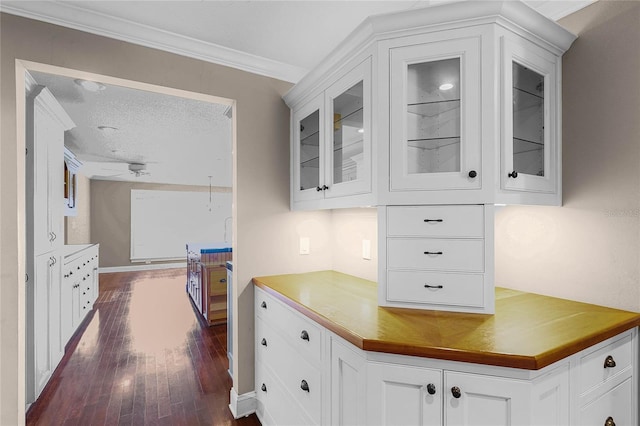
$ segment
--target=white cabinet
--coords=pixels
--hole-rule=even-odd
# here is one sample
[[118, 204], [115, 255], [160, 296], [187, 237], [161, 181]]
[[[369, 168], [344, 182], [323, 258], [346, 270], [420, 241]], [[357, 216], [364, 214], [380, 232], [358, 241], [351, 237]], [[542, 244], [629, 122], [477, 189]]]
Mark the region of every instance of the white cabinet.
[[291, 182], [292, 208], [297, 209], [347, 207], [363, 203], [372, 192], [372, 148], [371, 137], [372, 97], [371, 80], [372, 66], [370, 56], [355, 65], [345, 67], [347, 71], [318, 95], [292, 111], [292, 178]]
[[452, 40], [434, 40], [419, 44], [408, 44], [407, 39], [393, 42], [402, 46], [389, 48], [390, 84], [390, 191], [438, 190], [449, 189], [481, 189], [482, 164], [481, 159], [481, 112], [480, 93], [482, 85], [480, 55], [481, 42], [477, 36]]
[[255, 301], [256, 319], [255, 323], [256, 373], [255, 379], [258, 416], [263, 424], [288, 425], [301, 425], [305, 424], [316, 425], [326, 424], [326, 414], [323, 410], [327, 396], [326, 389], [327, 382], [322, 373], [324, 338], [324, 330], [313, 322], [302, 316], [260, 290], [256, 288]]
[[41, 393], [62, 356], [64, 351], [64, 344], [61, 337], [60, 307], [61, 297], [60, 256], [52, 254], [45, 254], [36, 257], [33, 279], [34, 286], [32, 295], [28, 290], [27, 297], [33, 297], [33, 312], [28, 318], [27, 369], [34, 372], [34, 376], [27, 379], [27, 393], [35, 398]]
[[369, 424], [367, 420], [366, 404], [367, 394], [367, 366], [366, 359], [362, 353], [353, 349], [350, 345], [331, 333], [327, 338], [330, 340], [331, 356], [330, 374], [331, 378], [331, 399], [330, 403], [331, 409], [331, 425], [349, 426], [364, 425]]
[[62, 312], [63, 336], [65, 343], [71, 338], [86, 316], [93, 308], [94, 304], [98, 297], [99, 287], [99, 244], [92, 245], [65, 246], [66, 254], [62, 268], [64, 303], [68, 309]]

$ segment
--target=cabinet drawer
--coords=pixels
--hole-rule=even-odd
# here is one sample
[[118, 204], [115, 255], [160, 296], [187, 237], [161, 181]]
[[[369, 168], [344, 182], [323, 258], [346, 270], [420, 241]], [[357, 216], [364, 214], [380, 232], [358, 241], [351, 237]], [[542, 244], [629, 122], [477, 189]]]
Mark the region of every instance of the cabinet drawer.
[[387, 236], [455, 237], [478, 238], [484, 237], [484, 218], [483, 207], [479, 205], [464, 205], [460, 206], [422, 206], [388, 207], [387, 212]]
[[436, 304], [459, 306], [483, 306], [484, 302], [483, 275], [479, 274], [465, 274], [410, 271], [388, 271], [387, 297], [388, 301]]
[[256, 352], [257, 362], [270, 367], [278, 373], [277, 377], [283, 384], [286, 390], [304, 409], [309, 416], [315, 423], [319, 424], [321, 419], [321, 374], [319, 368], [306, 361], [303, 354], [295, 351], [292, 346], [287, 344], [281, 335], [273, 330], [269, 324], [262, 320], [258, 320], [256, 326]]
[[304, 416], [302, 409], [295, 404], [285, 390], [283, 384], [273, 376], [267, 367], [263, 364], [257, 364], [255, 381], [256, 385], [256, 394], [257, 404], [256, 413], [264, 426], [294, 425], [309, 425], [316, 424]]
[[[605, 382], [619, 375], [626, 370], [632, 365], [633, 351], [632, 339], [629, 333], [626, 336], [615, 341], [610, 344], [583, 356], [580, 360], [580, 394], [582, 395]], [[615, 366], [607, 362], [609, 356], [615, 364]], [[605, 366], [605, 363], [610, 366]]]
[[301, 314], [294, 311], [256, 287], [255, 308], [256, 315], [266, 321], [280, 332], [287, 342], [296, 350], [301, 352], [307, 360], [313, 363], [320, 363], [322, 352], [322, 330], [318, 325]]
[[633, 392], [632, 379], [630, 376], [623, 382], [590, 403], [581, 408], [579, 416], [579, 420], [578, 424], [582, 426], [601, 426], [606, 424], [608, 418], [610, 417], [616, 425], [632, 425], [633, 417], [634, 404], [637, 405], [637, 402], [632, 401]]
[[465, 240], [431, 239], [424, 238], [414, 239], [388, 238], [387, 243], [388, 268], [393, 269], [403, 269], [444, 270], [474, 272], [484, 272], [484, 240]]

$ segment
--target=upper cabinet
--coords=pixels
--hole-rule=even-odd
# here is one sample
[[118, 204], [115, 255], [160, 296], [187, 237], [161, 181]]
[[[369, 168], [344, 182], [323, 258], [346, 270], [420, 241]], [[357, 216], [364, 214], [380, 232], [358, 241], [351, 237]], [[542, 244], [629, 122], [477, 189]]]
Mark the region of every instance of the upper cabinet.
[[[285, 100], [292, 110], [292, 209], [389, 205], [440, 204], [561, 204], [561, 152], [560, 99], [561, 57], [575, 39], [574, 35], [519, 1], [489, 2], [468, 2], [453, 3], [368, 18], [343, 44], [287, 93]], [[353, 67], [354, 57], [371, 56]]]
[[292, 112], [292, 205], [296, 208], [348, 207], [354, 196], [360, 196], [359, 201], [372, 193], [371, 94], [371, 59], [367, 58], [354, 67], [349, 69], [323, 91]]

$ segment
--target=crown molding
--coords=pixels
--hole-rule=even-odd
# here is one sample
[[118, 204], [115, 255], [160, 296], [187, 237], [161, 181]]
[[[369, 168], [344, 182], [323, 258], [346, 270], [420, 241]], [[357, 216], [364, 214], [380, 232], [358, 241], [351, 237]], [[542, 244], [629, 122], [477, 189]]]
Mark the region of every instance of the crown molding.
[[193, 38], [97, 12], [88, 10], [69, 3], [63, 3], [56, 1], [47, 1], [35, 2], [26, 1], [22, 2], [0, 2], [0, 12], [6, 13], [57, 25], [168, 52], [208, 62], [222, 65], [248, 72], [289, 82], [296, 83], [309, 71], [304, 68], [298, 67]]

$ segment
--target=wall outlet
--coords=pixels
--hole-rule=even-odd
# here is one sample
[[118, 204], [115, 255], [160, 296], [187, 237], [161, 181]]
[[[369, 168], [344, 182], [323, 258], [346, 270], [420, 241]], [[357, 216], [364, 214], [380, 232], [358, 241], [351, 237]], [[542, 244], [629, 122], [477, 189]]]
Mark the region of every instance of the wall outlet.
[[362, 242], [362, 255], [363, 259], [367, 260], [371, 260], [371, 241], [367, 239], [363, 239]]
[[307, 237], [301, 237], [299, 243], [299, 251], [300, 255], [309, 255], [310, 253], [310, 239]]

